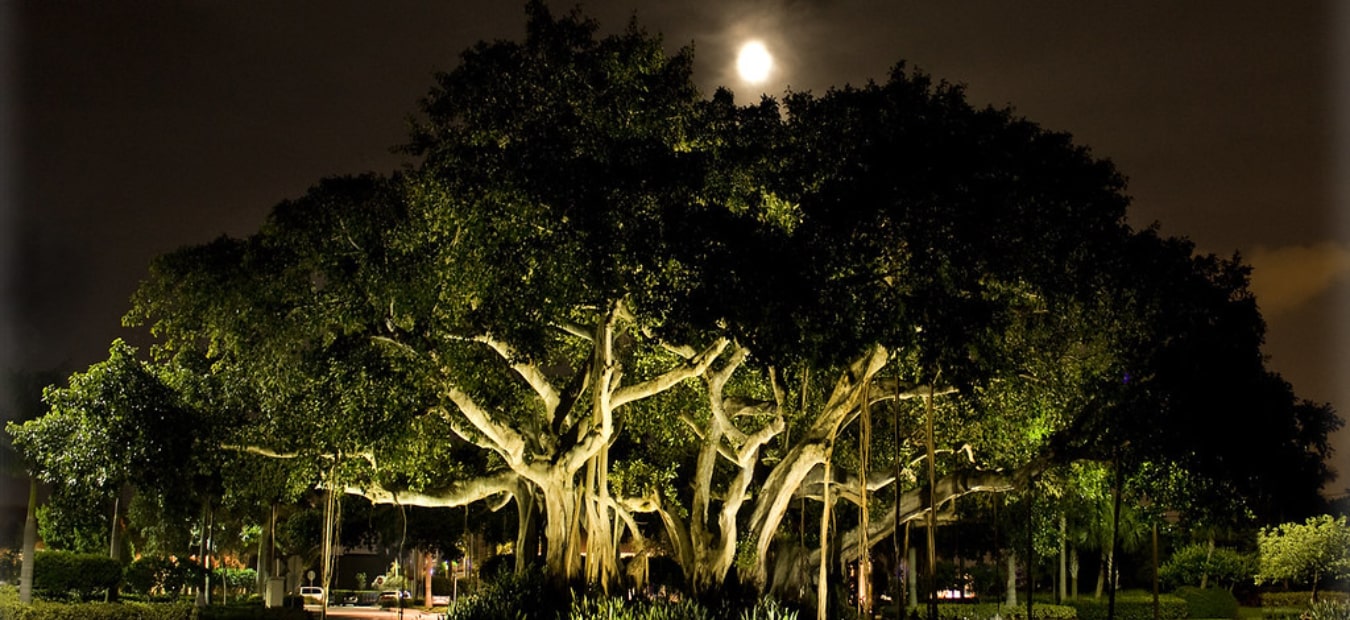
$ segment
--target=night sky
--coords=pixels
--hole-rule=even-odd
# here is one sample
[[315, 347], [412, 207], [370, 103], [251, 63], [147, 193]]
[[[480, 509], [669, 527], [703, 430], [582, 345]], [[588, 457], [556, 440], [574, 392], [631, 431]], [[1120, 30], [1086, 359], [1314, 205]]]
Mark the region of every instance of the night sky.
[[[1069, 132], [1128, 175], [1134, 227], [1160, 222], [1164, 233], [1189, 237], [1205, 252], [1242, 254], [1255, 268], [1253, 285], [1267, 320], [1270, 363], [1304, 397], [1350, 411], [1350, 332], [1341, 318], [1350, 303], [1350, 139], [1350, 13], [1333, 2], [1020, 2], [973, 0], [949, 3], [887, 1], [653, 2], [587, 2], [581, 6], [608, 32], [618, 31], [633, 16], [650, 31], [663, 33], [669, 50], [694, 43], [697, 80], [705, 95], [726, 84], [741, 100], [883, 79], [900, 58], [937, 77], [966, 84], [972, 104], [1006, 106], [1050, 129]], [[389, 149], [405, 140], [406, 121], [433, 83], [432, 72], [454, 68], [459, 52], [479, 40], [523, 37], [523, 1], [359, 2], [205, 1], [87, 2], [0, 0], [0, 345], [0, 371], [78, 370], [103, 359], [113, 337], [140, 340], [119, 326], [130, 295], [153, 257], [176, 247], [255, 232], [274, 203], [298, 196], [323, 176], [396, 170], [405, 161]], [[734, 48], [749, 35], [764, 40], [779, 63], [772, 80], [760, 88], [741, 83], [732, 72]], [[1326, 492], [1340, 495], [1350, 484], [1350, 430], [1336, 436], [1340, 477]], [[552, 2], [554, 11], [568, 11], [572, 3]]]

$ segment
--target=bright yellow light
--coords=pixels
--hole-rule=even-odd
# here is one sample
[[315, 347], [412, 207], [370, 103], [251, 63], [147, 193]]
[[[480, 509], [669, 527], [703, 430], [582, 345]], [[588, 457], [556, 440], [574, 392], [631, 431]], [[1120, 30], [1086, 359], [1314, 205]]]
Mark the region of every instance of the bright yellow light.
[[756, 41], [751, 41], [746, 43], [740, 48], [737, 59], [737, 69], [740, 77], [748, 83], [755, 84], [765, 82], [773, 68], [773, 58], [762, 42]]

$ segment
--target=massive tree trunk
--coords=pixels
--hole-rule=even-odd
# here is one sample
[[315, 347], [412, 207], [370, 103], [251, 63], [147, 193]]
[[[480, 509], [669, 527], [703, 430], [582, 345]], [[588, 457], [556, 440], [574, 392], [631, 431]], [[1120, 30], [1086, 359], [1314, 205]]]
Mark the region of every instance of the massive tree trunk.
[[[735, 346], [729, 359], [720, 369], [705, 374], [704, 379], [710, 406], [710, 419], [706, 429], [701, 434], [701, 444], [694, 477], [694, 490], [689, 539], [693, 542], [691, 585], [697, 594], [716, 591], [725, 583], [728, 572], [735, 562], [738, 539], [737, 517], [747, 499], [761, 448], [786, 428], [781, 412], [782, 394], [775, 379], [775, 403], [757, 402], [725, 397], [724, 390], [727, 382], [746, 358], [747, 352], [743, 347]], [[734, 477], [720, 494], [721, 503], [713, 522], [714, 501], [713, 476], [718, 459], [726, 459], [735, 469]], [[735, 417], [774, 412], [775, 418], [750, 435], [745, 433], [732, 422]]]
[[546, 553], [545, 558], [545, 568], [547, 573], [570, 583], [577, 577], [579, 566], [579, 547], [574, 541], [573, 534], [576, 530], [578, 494], [570, 474], [556, 478], [540, 486], [545, 508], [545, 524], [544, 533]]
[[539, 545], [538, 528], [539, 514], [535, 491], [527, 484], [523, 483], [518, 485], [518, 489], [515, 496], [518, 514], [514, 569], [517, 574], [523, 574], [536, 557]]
[[[691, 511], [687, 522], [665, 506], [659, 492], [652, 490], [644, 497], [623, 498], [619, 503], [629, 512], [655, 512], [659, 514], [673, 549], [672, 555], [683, 571], [686, 581], [696, 594], [707, 594], [724, 586], [731, 568], [735, 565], [739, 538], [737, 519], [744, 504], [751, 496], [750, 490], [761, 448], [784, 430], [785, 422], [781, 414], [783, 395], [774, 372], [770, 371], [775, 393], [774, 403], [725, 396], [724, 389], [727, 382], [744, 361], [748, 351], [734, 344], [731, 355], [722, 367], [705, 374], [703, 378], [709, 401], [710, 419], [704, 424], [686, 414], [680, 417], [699, 439], [699, 450], [691, 483], [693, 492]], [[773, 414], [774, 418], [750, 434], [743, 431], [731, 420], [741, 417], [752, 417]], [[724, 460], [734, 468], [732, 477], [724, 489], [714, 489], [713, 482], [717, 465]]]
[[[720, 338], [699, 352], [691, 347], [667, 347], [684, 359], [672, 368], [647, 380], [622, 385], [622, 366], [613, 353], [618, 322], [630, 317], [621, 303], [613, 303], [591, 327], [568, 323], [560, 327], [567, 333], [591, 344], [591, 356], [563, 390], [557, 389], [541, 367], [525, 360], [508, 344], [488, 336], [473, 338], [496, 352], [534, 392], [539, 401], [538, 414], [523, 421], [507, 422], [515, 418], [489, 409], [456, 385], [447, 368], [444, 393], [455, 409], [441, 408], [442, 415], [459, 437], [498, 454], [512, 471], [538, 488], [543, 500], [546, 572], [569, 583], [579, 576], [581, 534], [587, 534], [589, 577], [608, 588], [618, 578], [615, 500], [609, 494], [607, 449], [614, 432], [614, 413], [625, 404], [657, 395], [707, 371], [729, 343]], [[572, 410], [586, 392], [591, 396], [582, 416]], [[583, 481], [576, 480], [584, 468], [587, 472]]]
[[874, 346], [856, 360], [838, 380], [829, 398], [812, 424], [770, 473], [762, 487], [750, 520], [750, 533], [756, 540], [755, 570], [751, 580], [762, 591], [768, 582], [768, 552], [775, 533], [795, 492], [810, 471], [825, 461], [827, 441], [836, 435], [838, 429], [849, 414], [857, 411], [864, 394], [863, 387], [887, 362], [887, 352], [884, 347]]

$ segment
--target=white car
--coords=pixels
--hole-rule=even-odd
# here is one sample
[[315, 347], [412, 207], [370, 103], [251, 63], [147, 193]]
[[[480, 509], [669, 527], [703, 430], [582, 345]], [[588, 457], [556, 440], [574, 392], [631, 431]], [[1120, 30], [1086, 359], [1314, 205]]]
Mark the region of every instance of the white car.
[[325, 596], [324, 588], [315, 586], [302, 586], [299, 590], [299, 594], [304, 600], [305, 604], [323, 605]]
[[378, 597], [378, 604], [383, 607], [389, 607], [393, 606], [406, 607], [411, 597], [411, 593], [406, 591], [392, 590], [381, 591]]

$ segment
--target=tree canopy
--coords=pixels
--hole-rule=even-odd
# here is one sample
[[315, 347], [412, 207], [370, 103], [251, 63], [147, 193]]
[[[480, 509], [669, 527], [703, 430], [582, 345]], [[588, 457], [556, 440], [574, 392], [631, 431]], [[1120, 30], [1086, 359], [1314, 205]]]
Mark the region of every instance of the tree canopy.
[[[1261, 363], [1259, 321], [1241, 262], [1195, 256], [1190, 243], [1127, 227], [1124, 177], [1085, 147], [1003, 109], [971, 107], [960, 88], [899, 64], [884, 81], [737, 107], [728, 91], [704, 98], [691, 83], [692, 49], [666, 54], [660, 39], [634, 25], [606, 38], [578, 11], [559, 17], [532, 1], [525, 41], [482, 43], [464, 52], [456, 69], [438, 75], [405, 150], [416, 160], [400, 173], [326, 179], [300, 198], [278, 204], [257, 234], [185, 248], [158, 258], [135, 296], [126, 323], [152, 328], [155, 359], [174, 389], [132, 400], [181, 406], [182, 420], [211, 419], [209, 436], [190, 425], [182, 433], [249, 462], [280, 461], [319, 487], [384, 503], [436, 507], [513, 502], [518, 513], [517, 566], [523, 568], [541, 535], [549, 574], [609, 586], [625, 578], [620, 544], [674, 557], [694, 590], [708, 593], [739, 579], [764, 590], [781, 589], [821, 555], [859, 554], [857, 535], [835, 550], [822, 539], [779, 537], [788, 514], [805, 514], [798, 498], [850, 507], [836, 529], [865, 527], [875, 539], [968, 493], [1011, 490], [1059, 462], [1112, 458], [1119, 446], [1133, 446], [1133, 463], [1166, 463], [1259, 504], [1284, 491], [1304, 494], [1325, 478], [1326, 433], [1340, 423], [1328, 407], [1303, 403]], [[1205, 439], [1224, 414], [1263, 424], [1269, 433], [1239, 447]], [[1300, 466], [1293, 489], [1257, 463], [1230, 477], [1240, 450], [1261, 450]], [[32, 454], [51, 454], [64, 437], [39, 421], [16, 431]], [[166, 452], [127, 462], [152, 468]], [[931, 421], [942, 440], [925, 441], [922, 429]], [[131, 364], [117, 347], [109, 364]]]
[[1304, 523], [1290, 522], [1263, 529], [1258, 537], [1259, 565], [1256, 577], [1258, 583], [1287, 580], [1312, 586], [1312, 601], [1317, 602], [1317, 588], [1323, 578], [1335, 580], [1350, 577], [1350, 527], [1345, 516], [1320, 515], [1308, 518]]

